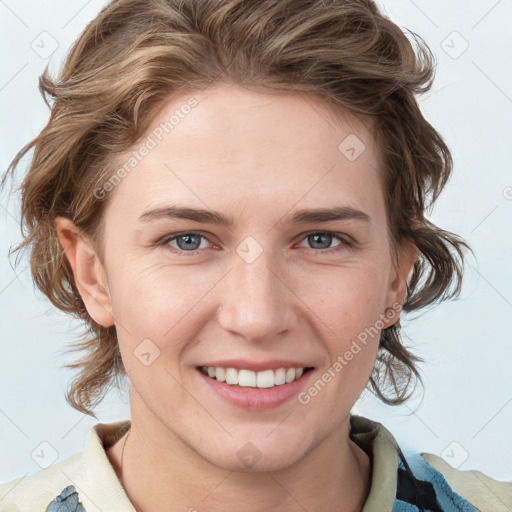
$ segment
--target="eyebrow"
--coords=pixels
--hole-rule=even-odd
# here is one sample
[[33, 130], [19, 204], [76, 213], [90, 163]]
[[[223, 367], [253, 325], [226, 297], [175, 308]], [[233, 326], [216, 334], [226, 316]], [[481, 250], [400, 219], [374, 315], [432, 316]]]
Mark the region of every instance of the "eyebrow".
[[[280, 226], [290, 224], [297, 224], [318, 223], [342, 220], [356, 220], [371, 223], [371, 219], [369, 215], [364, 212], [349, 206], [341, 206], [337, 207], [313, 209], [305, 209], [297, 210], [286, 216], [276, 223]], [[234, 219], [219, 212], [203, 209], [198, 209], [187, 207], [181, 207], [174, 205], [168, 205], [170, 206], [158, 207], [143, 213], [138, 219], [142, 222], [149, 222], [153, 220], [164, 218], [171, 219], [183, 219], [190, 220], [201, 223], [208, 223], [231, 227], [234, 225]]]

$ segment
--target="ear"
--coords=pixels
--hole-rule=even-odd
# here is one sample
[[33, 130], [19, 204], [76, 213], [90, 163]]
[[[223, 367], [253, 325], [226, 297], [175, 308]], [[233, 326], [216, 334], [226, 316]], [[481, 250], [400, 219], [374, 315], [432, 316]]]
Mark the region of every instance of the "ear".
[[110, 296], [105, 270], [91, 243], [82, 234], [72, 221], [63, 217], [56, 217], [55, 224], [59, 239], [73, 272], [76, 286], [80, 294], [88, 312], [95, 322], [105, 327], [114, 325]]
[[387, 309], [388, 313], [383, 315], [384, 328], [391, 326], [398, 321], [402, 307], [405, 301], [407, 291], [407, 287], [418, 253], [418, 249], [412, 241], [405, 239], [397, 249], [397, 263], [393, 260], [389, 278], [386, 308], [390, 308], [392, 312]]

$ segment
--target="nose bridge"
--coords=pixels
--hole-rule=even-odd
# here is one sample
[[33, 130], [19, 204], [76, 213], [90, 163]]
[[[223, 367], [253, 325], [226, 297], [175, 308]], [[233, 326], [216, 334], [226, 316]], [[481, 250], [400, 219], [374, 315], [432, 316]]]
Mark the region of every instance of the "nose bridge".
[[225, 329], [238, 333], [251, 340], [260, 340], [271, 337], [291, 328], [294, 316], [293, 311], [292, 295], [288, 289], [280, 272], [281, 266], [275, 257], [275, 252], [270, 249], [266, 249], [252, 237], [247, 237], [236, 249], [233, 269], [230, 273], [228, 291], [224, 298], [220, 320]]

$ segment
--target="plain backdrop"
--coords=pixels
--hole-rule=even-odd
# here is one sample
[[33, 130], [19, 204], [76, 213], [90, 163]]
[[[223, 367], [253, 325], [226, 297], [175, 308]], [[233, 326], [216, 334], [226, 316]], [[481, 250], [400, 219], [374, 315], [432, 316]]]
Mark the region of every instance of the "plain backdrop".
[[[444, 137], [454, 157], [454, 174], [430, 216], [432, 222], [467, 239], [477, 258], [469, 258], [461, 297], [426, 311], [419, 317], [402, 317], [407, 344], [427, 362], [420, 366], [426, 387], [418, 387], [413, 399], [399, 407], [385, 406], [370, 394], [365, 392], [353, 410], [386, 425], [404, 449], [438, 454], [459, 470], [477, 469], [498, 480], [512, 480], [512, 386], [510, 366], [512, 359], [512, 170], [510, 153], [512, 137], [512, 0], [388, 0], [378, 3], [397, 24], [422, 36], [436, 55], [437, 71], [433, 89], [419, 100], [425, 116]], [[69, 406], [63, 397], [73, 374], [62, 366], [72, 358], [63, 351], [80, 326], [57, 311], [33, 285], [26, 255], [14, 269], [15, 256], [8, 258], [9, 247], [20, 241], [19, 197], [3, 193], [0, 205], [0, 483], [40, 469], [35, 454], [43, 447], [57, 462], [84, 448], [87, 433], [97, 420], [79, 413]], [[39, 133], [50, 114], [38, 91], [38, 77], [48, 61], [55, 71], [77, 36], [106, 3], [100, 0], [30, 2], [26, 0], [0, 0], [0, 145], [0, 167], [3, 172], [17, 151]], [[100, 423], [129, 418], [126, 389], [120, 393], [112, 391], [97, 412]], [[17, 172], [17, 182], [26, 170], [26, 159]]]

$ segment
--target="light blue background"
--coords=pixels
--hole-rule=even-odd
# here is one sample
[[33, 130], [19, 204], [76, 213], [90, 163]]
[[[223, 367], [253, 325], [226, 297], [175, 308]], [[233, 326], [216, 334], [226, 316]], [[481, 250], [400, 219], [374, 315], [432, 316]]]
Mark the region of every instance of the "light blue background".
[[[510, 152], [512, 137], [512, 0], [388, 0], [379, 3], [396, 23], [421, 35], [433, 50], [439, 63], [433, 90], [419, 101], [427, 118], [445, 138], [454, 156], [455, 170], [431, 217], [433, 222], [464, 237], [474, 249], [477, 259], [469, 259], [462, 297], [427, 312], [415, 320], [403, 322], [408, 344], [428, 362], [421, 366], [425, 382], [425, 395], [421, 404], [421, 387], [409, 403], [392, 409], [365, 393], [353, 411], [382, 422], [391, 430], [403, 448], [438, 454], [460, 469], [477, 469], [499, 480], [512, 480], [512, 386], [510, 366], [512, 359], [512, 170]], [[53, 446], [61, 460], [82, 449], [88, 431], [96, 421], [73, 410], [63, 398], [72, 374], [61, 366], [70, 359], [62, 350], [77, 332], [78, 325], [54, 309], [44, 296], [33, 287], [26, 256], [14, 272], [7, 255], [9, 247], [20, 241], [18, 199], [14, 196], [8, 201], [4, 192], [0, 206], [0, 483], [40, 469], [30, 455], [44, 440]], [[37, 80], [47, 61], [39, 56], [30, 46], [45, 30], [59, 45], [49, 60], [54, 71], [78, 35], [105, 3], [98, 0], [83, 2], [7, 0], [0, 2], [0, 77], [1, 139], [0, 166], [3, 171], [19, 149], [39, 133], [50, 114], [37, 89]], [[101, 423], [128, 418], [127, 393], [112, 392], [97, 411]], [[452, 58], [463, 48], [464, 38], [470, 47], [457, 58]], [[18, 180], [24, 170], [23, 165], [18, 172]]]

